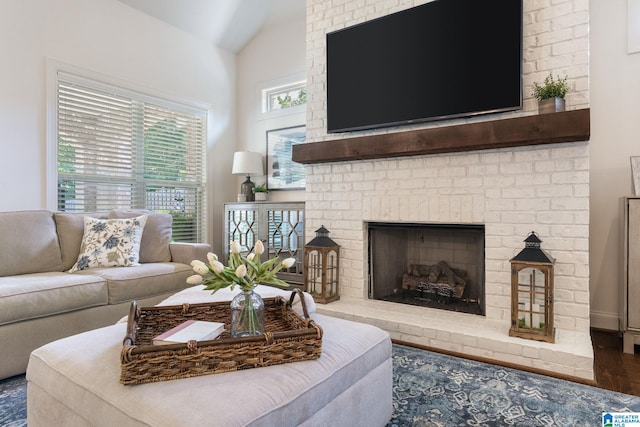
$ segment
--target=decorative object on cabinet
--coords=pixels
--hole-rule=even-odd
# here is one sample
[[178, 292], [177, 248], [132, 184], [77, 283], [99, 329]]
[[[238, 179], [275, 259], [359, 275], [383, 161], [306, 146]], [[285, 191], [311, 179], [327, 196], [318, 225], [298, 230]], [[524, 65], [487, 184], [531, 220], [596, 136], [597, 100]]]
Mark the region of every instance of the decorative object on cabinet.
[[640, 196], [640, 156], [632, 156], [630, 157], [632, 176], [634, 188], [634, 196]]
[[246, 175], [246, 181], [242, 182], [240, 194], [245, 196], [246, 201], [253, 201], [255, 200], [253, 191], [255, 186], [254, 183], [250, 181], [250, 176], [260, 176], [264, 175], [264, 170], [262, 162], [262, 154], [255, 152], [243, 151], [234, 153], [234, 157], [232, 169], [232, 174], [237, 175]]
[[305, 269], [304, 282], [305, 290], [311, 294], [316, 302], [325, 304], [339, 299], [339, 260], [340, 246], [329, 237], [329, 231], [322, 225], [316, 232], [316, 237], [306, 244], [304, 248], [304, 271]]
[[277, 277], [292, 285], [302, 286], [304, 280], [303, 275], [304, 221], [304, 202], [264, 202], [260, 203], [225, 203], [223, 262], [227, 263], [230, 253], [230, 243], [235, 240], [240, 244], [240, 252], [244, 257], [250, 252], [258, 240], [262, 241], [266, 252], [265, 257], [271, 258], [277, 257], [282, 260], [293, 257], [296, 261], [292, 266], [277, 273]]
[[525, 240], [525, 248], [511, 260], [511, 327], [508, 335], [512, 336], [554, 343], [555, 339], [553, 300], [554, 259], [540, 248], [542, 242], [535, 233], [531, 232]]
[[262, 184], [260, 185], [256, 185], [254, 189], [255, 201], [266, 201], [267, 199], [267, 195], [268, 191], [266, 187], [266, 184]]
[[267, 188], [270, 190], [287, 190], [304, 189], [306, 185], [304, 165], [296, 162], [292, 161], [292, 147], [297, 144], [301, 144], [306, 142], [306, 130], [305, 126], [297, 126], [271, 130], [266, 131], [267, 149]]
[[623, 309], [621, 326], [623, 334], [623, 352], [633, 354], [635, 342], [640, 343], [640, 197], [623, 197], [624, 221], [624, 235], [623, 268], [622, 274], [624, 287], [619, 293]]

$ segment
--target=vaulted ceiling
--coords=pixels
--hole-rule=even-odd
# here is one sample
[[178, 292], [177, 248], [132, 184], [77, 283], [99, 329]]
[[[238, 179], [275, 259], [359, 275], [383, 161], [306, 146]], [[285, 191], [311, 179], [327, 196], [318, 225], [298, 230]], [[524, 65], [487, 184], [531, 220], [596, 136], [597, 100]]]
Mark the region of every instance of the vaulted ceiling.
[[123, 3], [226, 50], [237, 53], [248, 43], [255, 34], [263, 28], [293, 20], [305, 19], [306, 0], [119, 0]]

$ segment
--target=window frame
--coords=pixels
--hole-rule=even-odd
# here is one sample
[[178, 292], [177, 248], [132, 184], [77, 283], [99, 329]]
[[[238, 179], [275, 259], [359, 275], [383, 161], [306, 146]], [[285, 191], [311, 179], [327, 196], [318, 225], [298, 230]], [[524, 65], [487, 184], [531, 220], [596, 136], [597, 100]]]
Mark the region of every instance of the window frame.
[[290, 92], [297, 91], [307, 90], [306, 80], [293, 82], [292, 83], [273, 87], [266, 88], [262, 90], [262, 113], [270, 113], [278, 111], [287, 110], [302, 105], [306, 105], [306, 102], [302, 104], [297, 104], [292, 106], [279, 108], [272, 108], [272, 104], [271, 99], [275, 96], [284, 95], [288, 95]]
[[[46, 185], [46, 208], [52, 211], [58, 211], [58, 102], [58, 83], [60, 78], [64, 81], [70, 81], [96, 89], [135, 99], [138, 101], [189, 114], [202, 117], [204, 121], [202, 156], [204, 162], [201, 185], [200, 217], [198, 223], [198, 230], [195, 241], [206, 241], [207, 231], [207, 204], [208, 194], [206, 152], [207, 142], [212, 113], [211, 105], [170, 95], [125, 81], [48, 58], [46, 64]], [[145, 209], [133, 205], [132, 209]]]
[[307, 95], [309, 95], [308, 82], [304, 73], [301, 73], [283, 78], [266, 82], [261, 82], [258, 86], [256, 95], [259, 103], [255, 106], [259, 108], [261, 120], [262, 119], [299, 113], [306, 110], [308, 103], [291, 106], [286, 108], [270, 109], [270, 95], [284, 93], [294, 90], [306, 89]]

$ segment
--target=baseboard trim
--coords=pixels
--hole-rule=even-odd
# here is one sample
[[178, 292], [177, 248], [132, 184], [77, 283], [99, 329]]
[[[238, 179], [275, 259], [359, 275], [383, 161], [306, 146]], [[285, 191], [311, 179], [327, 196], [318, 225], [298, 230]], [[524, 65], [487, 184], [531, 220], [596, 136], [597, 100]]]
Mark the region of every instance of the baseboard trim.
[[591, 328], [603, 330], [617, 331], [620, 330], [620, 319], [618, 313], [611, 313], [595, 311], [590, 311], [590, 324]]

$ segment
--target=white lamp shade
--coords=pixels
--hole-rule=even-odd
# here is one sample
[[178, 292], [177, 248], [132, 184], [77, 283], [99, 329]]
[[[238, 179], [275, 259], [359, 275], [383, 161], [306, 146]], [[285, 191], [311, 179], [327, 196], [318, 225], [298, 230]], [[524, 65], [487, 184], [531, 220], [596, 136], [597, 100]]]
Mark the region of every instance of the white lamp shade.
[[247, 176], [252, 175], [257, 176], [264, 175], [264, 171], [262, 161], [262, 154], [255, 152], [244, 151], [242, 152], [235, 152], [232, 169], [232, 174], [243, 175]]

